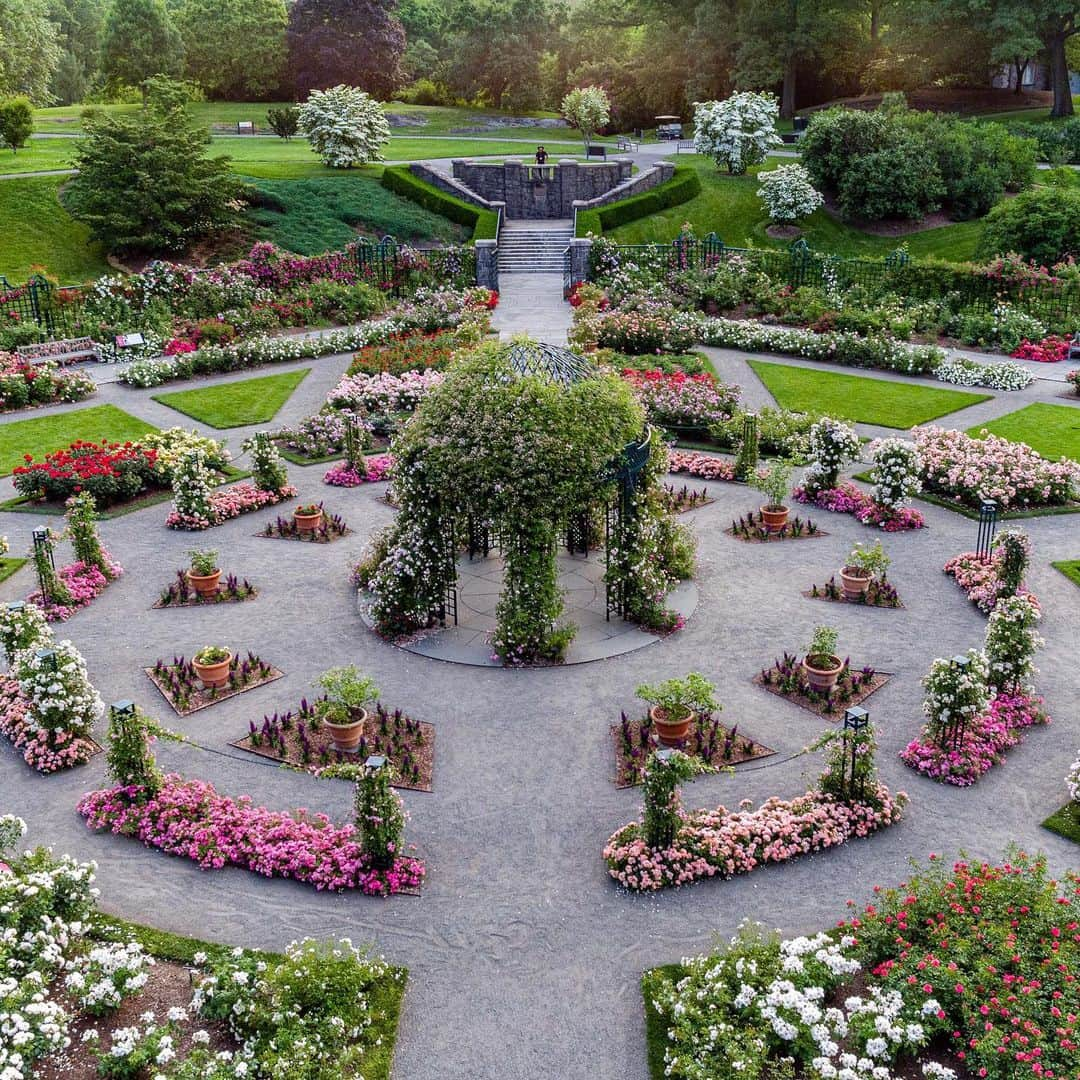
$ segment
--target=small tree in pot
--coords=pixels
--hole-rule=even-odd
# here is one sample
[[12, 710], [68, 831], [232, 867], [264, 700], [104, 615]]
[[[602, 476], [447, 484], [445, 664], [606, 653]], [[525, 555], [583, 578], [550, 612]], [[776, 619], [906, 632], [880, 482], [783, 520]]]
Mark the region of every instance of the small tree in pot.
[[792, 466], [784, 460], [776, 460], [769, 469], [758, 472], [750, 478], [750, 484], [766, 497], [766, 503], [759, 509], [764, 526], [769, 532], [778, 532], [784, 528], [788, 519], [789, 509], [784, 503], [789, 493]]
[[825, 694], [835, 686], [844, 668], [844, 662], [836, 655], [839, 633], [834, 627], [818, 626], [814, 630], [811, 642], [803, 662], [803, 669], [811, 689]]
[[659, 740], [665, 746], [680, 747], [687, 736], [692, 722], [700, 715], [720, 711], [721, 707], [714, 697], [715, 687], [699, 673], [691, 672], [684, 679], [673, 678], [654, 685], [642, 684], [635, 690], [636, 696], [650, 704], [650, 717], [656, 729]]
[[318, 679], [318, 683], [326, 693], [326, 699], [319, 702], [316, 707], [316, 713], [320, 721], [326, 725], [331, 735], [336, 750], [347, 753], [355, 753], [362, 737], [368, 714], [365, 706], [377, 700], [380, 692], [374, 681], [362, 673], [354, 664], [327, 669]]
[[879, 539], [872, 547], [866, 548], [860, 543], [856, 543], [840, 573], [842, 587], [846, 599], [856, 601], [865, 599], [869, 586], [874, 578], [884, 581], [891, 560], [884, 550]]
[[189, 551], [191, 565], [187, 575], [188, 581], [199, 595], [205, 597], [213, 597], [217, 593], [222, 572], [217, 563], [217, 552], [210, 549], [198, 549]]

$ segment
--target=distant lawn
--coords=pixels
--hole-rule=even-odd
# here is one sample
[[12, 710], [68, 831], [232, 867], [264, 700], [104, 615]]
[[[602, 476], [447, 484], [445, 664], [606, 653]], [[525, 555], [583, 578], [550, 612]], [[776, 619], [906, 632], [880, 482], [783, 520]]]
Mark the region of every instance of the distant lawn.
[[72, 155], [74, 148], [74, 141], [69, 139], [32, 139], [17, 153], [6, 149], [0, 151], [0, 174], [21, 173], [70, 168]]
[[1055, 561], [1051, 565], [1065, 576], [1076, 586], [1080, 588], [1080, 560]]
[[1053, 404], [1035, 403], [969, 430], [967, 434], [978, 438], [984, 428], [992, 434], [1017, 442], [1025, 443], [1042, 456], [1054, 460], [1064, 456], [1080, 462], [1080, 408]]
[[[620, 243], [670, 243], [678, 234], [682, 224], [689, 220], [699, 237], [713, 231], [729, 246], [786, 248], [789, 242], [774, 240], [765, 233], [768, 217], [756, 192], [759, 185], [756, 174], [792, 160], [773, 158], [742, 176], [730, 176], [719, 171], [711, 160], [698, 155], [673, 155], [671, 160], [698, 168], [702, 186], [702, 192], [689, 202], [638, 221], [626, 224], [606, 234]], [[896, 237], [872, 236], [830, 216], [822, 210], [815, 213], [803, 224], [804, 238], [810, 247], [843, 256], [883, 257], [903, 243], [913, 258], [933, 257], [955, 261], [972, 259], [982, 228], [981, 222], [963, 222]]]
[[264, 205], [248, 209], [244, 218], [254, 225], [259, 238], [270, 240], [282, 248], [306, 255], [341, 249], [360, 234], [375, 238], [391, 235], [402, 240], [434, 240], [460, 243], [469, 238], [470, 230], [383, 188], [378, 178], [382, 170], [372, 168], [331, 176], [319, 174], [299, 179], [259, 179], [252, 181], [263, 195]]
[[1071, 801], [1042, 822], [1043, 827], [1075, 843], [1080, 844], [1080, 805]]
[[986, 400], [989, 396], [791, 366], [750, 359], [750, 365], [782, 408], [825, 414], [837, 418], [901, 429], [906, 429]]
[[154, 400], [198, 421], [218, 429], [225, 429], [267, 422], [273, 418], [311, 369], [305, 368], [296, 371], [191, 390], [155, 395]]
[[43, 266], [63, 284], [76, 284], [110, 272], [99, 244], [90, 244], [88, 228], [73, 218], [58, 200], [58, 190], [67, 177], [43, 177], [0, 181], [0, 273], [14, 283], [22, 283], [36, 266]]
[[46, 416], [0, 424], [0, 475], [9, 475], [13, 468], [24, 463], [24, 455], [29, 454], [39, 461], [46, 453], [62, 448], [77, 440], [100, 441], [104, 439], [121, 442], [132, 440], [158, 429], [112, 405], [107, 404], [72, 410]]

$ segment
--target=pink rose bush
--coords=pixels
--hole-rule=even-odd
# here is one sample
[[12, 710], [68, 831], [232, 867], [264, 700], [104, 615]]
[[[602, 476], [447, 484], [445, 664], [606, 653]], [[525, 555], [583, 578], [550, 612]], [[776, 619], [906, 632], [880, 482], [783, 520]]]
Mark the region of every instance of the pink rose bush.
[[169, 528], [194, 531], [203, 530], [221, 524], [225, 521], [296, 497], [298, 493], [294, 485], [288, 484], [275, 491], [261, 489], [252, 482], [242, 482], [229, 487], [213, 491], [209, 496], [209, 513], [204, 515], [178, 512], [175, 508], [166, 519], [166, 524]]
[[373, 374], [359, 373], [344, 376], [328, 396], [328, 403], [337, 408], [346, 408], [369, 414], [412, 412], [429, 392], [443, 382], [445, 377], [441, 371], [429, 369], [422, 371], [406, 371], [400, 374], [381, 372]]
[[72, 598], [72, 603], [55, 603], [48, 600], [38, 590], [28, 597], [26, 601], [40, 607], [48, 622], [64, 622], [77, 611], [87, 606], [102, 593], [109, 583], [123, 573], [123, 569], [104, 551], [111, 573], [111, 578], [107, 578], [98, 567], [86, 565], [81, 561], [62, 567], [58, 572], [58, 576]]
[[49, 774], [83, 764], [97, 751], [97, 747], [81, 735], [62, 729], [50, 730], [39, 725], [29, 713], [30, 705], [17, 680], [10, 678], [0, 678], [0, 732], [9, 739], [15, 748], [22, 751], [24, 760], [30, 767], [43, 774]]
[[[952, 576], [967, 595], [983, 612], [989, 614], [995, 609], [999, 599], [1009, 591], [1001, 575], [1002, 559], [1000, 551], [988, 556], [973, 552], [966, 552], [952, 558], [944, 566], [944, 572]], [[1017, 594], [1026, 596], [1038, 605], [1038, 599], [1021, 585]]]
[[925, 726], [900, 754], [901, 760], [918, 772], [940, 782], [960, 787], [971, 786], [994, 765], [1004, 763], [1006, 751], [1022, 741], [1024, 729], [1039, 724], [1050, 723], [1042, 698], [1021, 693], [1001, 693], [991, 701], [987, 712], [968, 722], [960, 739], [956, 744], [941, 746]]
[[701, 453], [671, 450], [668, 455], [668, 471], [674, 473], [682, 473], [710, 480], [735, 481], [734, 462], [728, 459], [706, 455]]
[[880, 505], [850, 481], [840, 481], [835, 488], [826, 488], [812, 494], [803, 486], [796, 487], [792, 493], [793, 498], [800, 503], [813, 505], [825, 511], [854, 515], [862, 524], [880, 527], [887, 532], [909, 531], [925, 527], [925, 519], [919, 510], [910, 507], [892, 508]]
[[850, 802], [814, 789], [793, 800], [771, 798], [755, 810], [728, 811], [724, 806], [681, 813], [681, 825], [670, 848], [656, 850], [648, 848], [638, 822], [627, 824], [611, 836], [602, 853], [611, 875], [621, 886], [638, 891], [653, 891], [714, 876], [729, 877], [764, 866], [835, 847], [857, 837], [865, 837], [900, 820], [908, 796], [902, 792], [892, 795], [884, 785], [878, 785], [866, 801]]
[[658, 370], [641, 371], [634, 369], [623, 369], [622, 376], [632, 387], [651, 421], [664, 426], [703, 428], [730, 418], [738, 402], [740, 388], [719, 383], [708, 371], [691, 376], [682, 371], [669, 373]]
[[1080, 464], [1064, 459], [1058, 462], [1047, 461], [1025, 444], [1012, 442], [991, 434], [975, 439], [959, 431], [929, 426], [913, 428], [912, 435], [919, 452], [924, 489], [977, 510], [983, 498], [994, 499], [1002, 510], [1034, 508], [1068, 503], [1074, 496], [1074, 490], [1080, 481]]
[[218, 794], [211, 783], [166, 775], [159, 793], [148, 798], [140, 786], [118, 786], [87, 793], [76, 808], [91, 828], [140, 839], [145, 845], [195, 861], [203, 870], [235, 866], [269, 877], [291, 878], [314, 886], [317, 890], [357, 890], [367, 895], [387, 896], [420, 886], [426, 872], [421, 860], [400, 854], [388, 870], [374, 870], [369, 856], [362, 850], [354, 825], [335, 825], [326, 815], [297, 810], [293, 815], [254, 805], [249, 795], [234, 799]]
[[387, 479], [394, 460], [390, 454], [368, 457], [365, 462], [366, 473], [362, 474], [346, 461], [333, 466], [324, 474], [323, 482], [331, 486], [344, 487], [354, 487]]

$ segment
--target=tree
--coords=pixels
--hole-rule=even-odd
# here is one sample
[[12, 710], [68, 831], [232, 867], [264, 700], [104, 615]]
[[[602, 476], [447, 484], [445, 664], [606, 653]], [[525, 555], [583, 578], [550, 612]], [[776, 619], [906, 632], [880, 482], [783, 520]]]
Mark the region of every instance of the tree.
[[326, 90], [314, 90], [299, 110], [298, 128], [328, 167], [347, 168], [382, 159], [381, 148], [390, 138], [389, 126], [380, 104], [361, 89], [342, 85]]
[[401, 83], [400, 60], [405, 47], [404, 29], [395, 14], [396, 0], [296, 0], [290, 9], [287, 36], [290, 67], [296, 90], [300, 96], [306, 96], [310, 91], [344, 84], [356, 86], [381, 99], [389, 99]]
[[592, 85], [572, 89], [563, 99], [561, 105], [562, 116], [570, 126], [581, 131], [585, 146], [587, 151], [592, 136], [610, 121], [610, 101], [603, 87]]
[[210, 97], [231, 100], [246, 100], [263, 98], [280, 86], [285, 75], [287, 13], [285, 0], [185, 0], [177, 15], [177, 23], [183, 38], [187, 74], [202, 86]]
[[723, 101], [696, 103], [694, 115], [696, 152], [713, 157], [718, 167], [725, 166], [731, 174], [745, 173], [748, 167], [764, 161], [769, 149], [782, 141], [775, 129], [778, 107], [774, 95], [742, 91]]
[[287, 141], [298, 132], [299, 120], [299, 111], [294, 105], [282, 108], [272, 108], [267, 111], [267, 122], [273, 132], [279, 137]]
[[247, 189], [230, 169], [228, 156], [208, 157], [209, 130], [193, 122], [180, 107], [163, 110], [151, 105], [133, 115], [92, 115], [86, 122], [85, 135], [76, 143], [75, 164], [80, 174], [73, 180], [67, 202], [73, 214], [88, 224], [93, 237], [102, 241], [111, 252], [182, 252], [196, 239], [236, 224], [239, 203]]
[[63, 104], [71, 104], [82, 100], [100, 72], [101, 48], [105, 17], [105, 0], [50, 0], [50, 18], [57, 26], [59, 43], [63, 51], [51, 85], [52, 94]]
[[36, 103], [49, 104], [51, 99], [50, 84], [61, 55], [56, 27], [49, 17], [47, 0], [0, 0], [0, 95], [25, 95]]
[[15, 97], [0, 102], [0, 143], [15, 152], [25, 144], [33, 131], [33, 112], [30, 100], [25, 97]]
[[106, 78], [114, 83], [137, 87], [152, 75], [180, 75], [183, 65], [183, 43], [163, 0], [114, 0], [105, 24], [102, 58], [102, 68]]

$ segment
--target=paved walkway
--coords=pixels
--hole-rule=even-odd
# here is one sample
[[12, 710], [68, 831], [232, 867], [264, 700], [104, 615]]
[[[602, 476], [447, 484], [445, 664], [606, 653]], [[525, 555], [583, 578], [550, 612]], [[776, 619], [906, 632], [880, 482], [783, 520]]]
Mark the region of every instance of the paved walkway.
[[[873, 883], [903, 880], [910, 857], [935, 852], [997, 858], [1009, 841], [1046, 850], [1055, 873], [1077, 863], [1077, 848], [1037, 825], [1066, 799], [1063, 777], [1080, 743], [1075, 655], [1080, 633], [1080, 593], [1048, 563], [1080, 555], [1075, 517], [1029, 520], [1036, 555], [1029, 581], [1045, 607], [1040, 685], [1056, 723], [1035, 731], [972, 790], [945, 788], [912, 774], [895, 757], [922, 722], [920, 678], [935, 655], [951, 655], [981, 641], [986, 622], [939, 569], [949, 556], [974, 546], [976, 523], [934, 507], [925, 507], [930, 529], [885, 538], [905, 611], [829, 608], [800, 594], [835, 571], [854, 542], [874, 536], [848, 516], [814, 515], [830, 536], [813, 542], [760, 546], [734, 542], [721, 529], [757, 501], [741, 486], [707, 484], [717, 501], [691, 515], [699, 546], [699, 607], [683, 631], [640, 652], [574, 668], [513, 671], [445, 665], [387, 646], [362, 626], [346, 573], [372, 534], [392, 518], [379, 484], [351, 491], [322, 486], [322, 467], [288, 467], [302, 500], [318, 499], [345, 515], [356, 533], [329, 547], [288, 545], [255, 536], [273, 510], [236, 519], [202, 537], [168, 531], [162, 505], [102, 523], [103, 538], [127, 574], [60, 630], [86, 655], [91, 677], [107, 702], [130, 697], [154, 716], [210, 748], [158, 745], [162, 765], [278, 808], [305, 806], [345, 821], [351, 816], [351, 787], [283, 771], [228, 747], [253, 718], [292, 706], [330, 664], [354, 662], [374, 676], [385, 701], [437, 726], [435, 791], [405, 793], [410, 833], [431, 874], [421, 897], [388, 900], [326, 894], [233, 870], [206, 873], [126, 839], [89, 834], [72, 808], [84, 791], [107, 782], [102, 755], [83, 768], [44, 779], [31, 773], [5, 742], [0, 748], [0, 811], [17, 811], [31, 822], [29, 841], [97, 860], [103, 909], [168, 929], [243, 945], [279, 948], [305, 933], [375, 942], [390, 959], [411, 968], [393, 1073], [400, 1080], [647, 1080], [639, 977], [642, 969], [706, 949], [749, 916], [786, 932], [809, 932], [835, 923], [847, 897], [868, 900]], [[726, 721], [780, 751], [775, 759], [686, 785], [686, 803], [694, 807], [800, 793], [820, 767], [816, 760], [792, 756], [820, 732], [820, 720], [751, 684], [752, 675], [784, 648], [798, 650], [823, 620], [838, 626], [845, 653], [898, 673], [868, 704], [881, 733], [881, 769], [885, 782], [914, 796], [905, 822], [870, 840], [727, 882], [713, 881], [656, 897], [630, 897], [609, 880], [599, 854], [607, 835], [639, 812], [640, 790], [615, 790], [609, 725], [635, 704], [635, 685], [698, 669], [716, 682]], [[218, 641], [255, 651], [287, 672], [285, 679], [183, 719], [174, 716], [140, 670], [158, 658]], [[226, 569], [250, 577], [262, 594], [248, 606], [151, 611], [155, 595], [198, 544], [216, 547]], [[349, 361], [343, 355], [284, 367], [313, 368], [274, 423], [294, 422], [313, 411]], [[107, 383], [93, 403], [111, 401], [155, 424], [191, 423], [139, 391]], [[38, 517], [3, 513], [0, 522], [16, 554], [25, 549]], [[724, 373], [761, 398], [741, 354], [714, 351]], [[1056, 388], [1042, 384], [1019, 395], [997, 395], [994, 408], [1006, 411], [1027, 400], [1055, 400]], [[0, 601], [23, 597], [33, 586], [25, 568], [0, 586]], [[528, 322], [514, 304], [499, 308], [501, 320]], [[5, 424], [62, 408], [0, 418]], [[235, 449], [248, 429], [227, 433]]]
[[571, 308], [562, 298], [563, 279], [561, 274], [533, 273], [500, 274], [500, 300], [494, 314], [493, 325], [503, 339], [519, 334], [527, 334], [543, 342], [555, 345], [565, 345], [571, 322]]

